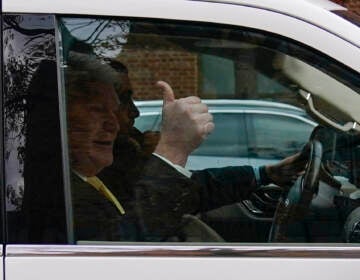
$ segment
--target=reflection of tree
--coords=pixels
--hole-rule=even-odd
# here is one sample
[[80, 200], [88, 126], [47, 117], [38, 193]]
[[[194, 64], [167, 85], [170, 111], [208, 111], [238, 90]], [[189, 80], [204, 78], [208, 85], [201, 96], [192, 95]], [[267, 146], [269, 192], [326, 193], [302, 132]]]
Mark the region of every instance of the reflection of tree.
[[[4, 41], [4, 77], [5, 107], [5, 116], [6, 120], [5, 131], [5, 139], [14, 142], [23, 143], [23, 140], [26, 126], [27, 98], [27, 89], [34, 73], [41, 60], [46, 59], [55, 59], [54, 32], [54, 28], [32, 28], [24, 24], [24, 16], [4, 16], [4, 31], [3, 35]], [[22, 163], [23, 159], [23, 147], [18, 145], [18, 158]], [[11, 151], [6, 150], [5, 154], [8, 158]]]
[[6, 190], [6, 196], [8, 200], [15, 208], [15, 210], [21, 210], [22, 203], [22, 199], [24, 194], [24, 186], [19, 186], [15, 187], [11, 185], [7, 185]]
[[87, 44], [91, 46], [95, 54], [100, 57], [116, 57], [121, 52], [122, 46], [126, 41], [126, 37], [129, 33], [130, 25], [129, 21], [123, 21], [108, 19], [64, 19], [63, 22], [65, 27], [70, 34], [79, 41]]
[[9, 203], [16, 209], [20, 209], [24, 190], [23, 179], [26, 136], [26, 131], [27, 115], [30, 109], [30, 106], [28, 89], [33, 76], [40, 62], [45, 59], [55, 60], [54, 26], [52, 17], [44, 16], [25, 16], [5, 15], [3, 19], [4, 64], [3, 73], [4, 80], [3, 85], [4, 89], [5, 135], [5, 152], [7, 179], [6, 195]]
[[[42, 100], [36, 100], [40, 96], [30, 94], [29, 87], [41, 61], [46, 60], [56, 61], [54, 20], [52, 16], [40, 15], [5, 15], [3, 19], [3, 44], [4, 64], [3, 73], [5, 128], [6, 189], [7, 201], [11, 208], [20, 209], [24, 190], [24, 167], [25, 157], [28, 153], [25, 148], [31, 139], [28, 134], [30, 117], [34, 115], [32, 111], [37, 110], [36, 104]], [[76, 38], [80, 41], [89, 44], [100, 55], [104, 55], [109, 52], [116, 52], [124, 41], [124, 34], [127, 34], [129, 27], [128, 22], [119, 22], [108, 19], [104, 20], [96, 19], [92, 21], [82, 19], [74, 25], [69, 22], [70, 29], [86, 34], [86, 38]], [[89, 27], [88, 32], [82, 32]]]

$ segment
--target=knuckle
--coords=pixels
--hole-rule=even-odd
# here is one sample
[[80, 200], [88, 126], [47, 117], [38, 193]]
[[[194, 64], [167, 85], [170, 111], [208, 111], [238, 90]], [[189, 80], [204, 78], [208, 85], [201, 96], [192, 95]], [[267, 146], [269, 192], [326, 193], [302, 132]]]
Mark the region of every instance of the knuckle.
[[198, 126], [197, 125], [196, 130], [197, 135], [201, 135], [205, 134], [204, 129], [204, 127], [202, 126]]
[[193, 98], [194, 102], [201, 103], [201, 99], [199, 97], [195, 96], [193, 96]]
[[202, 104], [204, 112], [208, 113], [209, 111], [209, 109], [207, 105], [203, 103]]
[[186, 107], [188, 107], [186, 103], [182, 102], [181, 100], [177, 100], [176, 104], [177, 110], [181, 113], [187, 112], [188, 108]]

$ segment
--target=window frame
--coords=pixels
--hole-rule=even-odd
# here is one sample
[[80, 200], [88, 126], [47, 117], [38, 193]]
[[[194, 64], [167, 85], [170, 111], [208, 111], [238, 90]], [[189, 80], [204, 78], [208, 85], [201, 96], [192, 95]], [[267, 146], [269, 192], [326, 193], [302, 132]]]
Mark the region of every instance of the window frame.
[[[112, 245], [106, 246], [98, 245], [94, 247], [84, 247], [77, 245], [63, 246], [59, 245], [55, 247], [55, 251], [63, 256], [66, 255], [73, 256], [78, 254], [83, 255], [83, 251], [96, 255], [99, 250], [103, 250], [104, 255], [113, 256], [137, 256], [141, 255], [152, 256], [203, 256], [204, 251], [210, 254], [215, 250], [221, 256], [228, 255], [226, 256], [273, 257], [291, 257], [296, 258], [300, 256], [307, 258], [322, 258], [326, 257], [355, 258], [360, 258], [360, 249], [356, 246], [345, 247], [331, 246], [327, 245], [318, 247], [306, 246], [300, 248], [297, 246], [285, 246], [281, 245], [277, 246], [266, 246], [266, 244], [259, 246], [249, 246], [242, 244], [231, 246], [209, 246], [197, 247], [196, 245], [188, 244], [184, 247], [169, 246], [169, 247], [150, 245], [142, 246], [137, 244], [133, 246], [120, 245], [122, 246]], [[39, 247], [37, 249], [32, 246], [25, 245], [20, 247], [13, 245], [9, 245], [7, 251], [7, 256], [37, 256], [53, 252], [54, 246], [49, 246], [47, 249]], [[68, 153], [66, 153], [67, 145], [64, 135], [66, 134], [66, 121], [63, 114], [66, 109], [64, 105], [60, 105], [60, 116], [62, 120], [62, 124], [61, 128], [63, 139], [63, 147], [64, 159], [66, 159]], [[60, 38], [56, 38], [56, 45], [58, 64], [58, 81], [62, 82], [61, 68], [66, 67], [60, 59], [59, 53], [60, 49]], [[59, 102], [65, 103], [63, 99], [64, 95], [63, 91], [59, 87]], [[70, 181], [67, 173], [64, 185], [70, 186]], [[68, 170], [68, 161], [64, 160], [64, 170]], [[56, 36], [59, 36], [59, 32], [56, 31]], [[56, 16], [55, 23], [59, 17]], [[189, 251], [190, 246], [193, 250]], [[58, 25], [54, 24], [56, 29]]]
[[[169, 20], [167, 21], [163, 21], [166, 22], [175, 23], [178, 21]], [[283, 113], [275, 113], [273, 114], [277, 114], [281, 115]], [[134, 246], [137, 246], [138, 243], [134, 243]], [[154, 21], [157, 22], [164, 22], [162, 21]], [[63, 114], [66, 114], [66, 112], [64, 113], [64, 111], [62, 111]], [[130, 20], [132, 19], [130, 18], [125, 18]], [[298, 43], [297, 45], [303, 45], [299, 43]], [[291, 117], [296, 118], [298, 117], [291, 116]], [[148, 19], [142, 19], [145, 21]], [[153, 21], [151, 18], [150, 21]], [[63, 90], [62, 93], [63, 94], [64, 94]], [[262, 32], [260, 31], [259, 31], [260, 33]], [[308, 49], [310, 48], [305, 48]], [[290, 41], [292, 41], [291, 39]], [[60, 43], [59, 45], [61, 45]]]

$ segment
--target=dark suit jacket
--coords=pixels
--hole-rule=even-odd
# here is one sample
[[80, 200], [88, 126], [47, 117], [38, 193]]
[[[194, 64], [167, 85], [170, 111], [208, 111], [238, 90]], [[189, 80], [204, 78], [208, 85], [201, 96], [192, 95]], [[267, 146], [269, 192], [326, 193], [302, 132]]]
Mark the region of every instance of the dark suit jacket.
[[73, 213], [73, 223], [75, 241], [83, 240], [114, 241], [134, 241], [144, 239], [139, 235], [141, 232], [138, 226], [136, 217], [134, 214], [134, 208], [132, 205], [133, 201], [124, 201], [120, 196], [118, 199], [125, 209], [125, 215], [121, 215], [113, 203], [101, 194], [93, 187], [74, 174], [72, 177], [71, 191], [72, 195]]
[[163, 161], [155, 156], [152, 156], [146, 163], [139, 179], [135, 185], [135, 197], [138, 217], [141, 225], [142, 233], [146, 240], [155, 241], [165, 240], [170, 236], [178, 236], [181, 240], [184, 214], [193, 214], [205, 211], [236, 202], [247, 197], [250, 192], [256, 188], [256, 183], [253, 168], [249, 166], [218, 168], [195, 171], [190, 179], [183, 175]]
[[[118, 137], [114, 149], [114, 162], [97, 175], [114, 194], [124, 206], [126, 212], [125, 216], [120, 217], [113, 205], [91, 188], [80, 188], [76, 186], [82, 182], [73, 183], [74, 212], [79, 211], [82, 215], [74, 214], [79, 238], [115, 240], [127, 241], [131, 240], [146, 241], [165, 241], [174, 236], [181, 240], [185, 239], [182, 230], [184, 223], [183, 215], [188, 214], [194, 214], [236, 202], [246, 197], [250, 192], [256, 188], [256, 184], [253, 170], [251, 166], [230, 167], [215, 169], [208, 169], [194, 172], [191, 179], [185, 176], [159, 158], [142, 152], [142, 135], [138, 134], [137, 141], [140, 145], [135, 145], [126, 137]], [[104, 207], [96, 215], [89, 208], [94, 209]], [[100, 227], [95, 226], [91, 231], [92, 218]], [[121, 229], [121, 233], [117, 232], [112, 234], [111, 230]], [[108, 232], [103, 234], [101, 227]], [[101, 220], [110, 218], [110, 222]], [[110, 208], [115, 213], [109, 214]], [[88, 229], [83, 231], [82, 227]], [[92, 232], [92, 236], [88, 235]]]

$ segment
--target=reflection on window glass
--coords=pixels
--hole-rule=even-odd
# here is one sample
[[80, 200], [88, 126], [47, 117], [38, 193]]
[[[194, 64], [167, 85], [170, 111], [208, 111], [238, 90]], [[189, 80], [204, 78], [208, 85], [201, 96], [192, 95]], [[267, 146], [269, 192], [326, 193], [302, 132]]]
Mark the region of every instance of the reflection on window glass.
[[246, 146], [247, 138], [245, 125], [242, 113], [234, 114], [228, 114], [214, 113], [214, 122], [216, 126], [214, 131], [204, 142], [200, 147], [193, 152], [193, 155], [211, 156], [218, 157], [243, 157], [247, 156], [247, 148]]
[[147, 130], [157, 131], [160, 130], [161, 115], [157, 114], [155, 115], [145, 115], [141, 116], [135, 120], [135, 127], [141, 131], [143, 132]]
[[254, 132], [254, 137], [250, 146], [251, 153], [254, 157], [279, 159], [293, 154], [301, 150], [302, 148], [307, 142], [312, 131], [316, 124], [306, 119], [297, 119], [290, 116], [288, 117], [280, 115], [274, 115], [266, 114], [262, 115], [258, 114], [254, 114], [252, 117], [252, 121]]
[[235, 90], [235, 65], [233, 60], [229, 59], [222, 58], [218, 56], [204, 54], [204, 55], [199, 56], [200, 64], [200, 70], [202, 74], [202, 80], [201, 84], [203, 85], [202, 93], [203, 91], [203, 97], [208, 98], [215, 96], [219, 98], [224, 98], [234, 96]]
[[[314, 138], [313, 131], [317, 124], [307, 116], [304, 103], [299, 90], [305, 88], [325, 97], [329, 87], [345, 89], [356, 96], [355, 87], [342, 82], [349, 74], [331, 61], [290, 41], [252, 30], [172, 22], [133, 21], [110, 19], [65, 18], [60, 20], [63, 43], [62, 59], [66, 65], [62, 72], [65, 82], [62, 88], [66, 98], [67, 135], [69, 155], [73, 221], [75, 241], [81, 244], [100, 241], [203, 242], [342, 242], [343, 220], [333, 201], [343, 193], [333, 179], [319, 178], [325, 173], [313, 172], [314, 180], [309, 180], [309, 166], [313, 166], [310, 153], [321, 151], [306, 143]], [[274, 210], [287, 204], [278, 202], [280, 197], [295, 203], [294, 212]], [[302, 181], [310, 185], [311, 197], [302, 191]], [[308, 79], [320, 72], [327, 79]], [[254, 157], [260, 164], [249, 166]], [[246, 159], [245, 165], [238, 158]]]
[[67, 239], [65, 228], [65, 217], [63, 185], [60, 133], [59, 108], [57, 87], [55, 47], [55, 33], [54, 20], [53, 16], [31, 15], [7, 15], [3, 17], [4, 23], [3, 37], [4, 41], [4, 84], [5, 138], [5, 161], [6, 205], [8, 228], [8, 243], [65, 243]]

